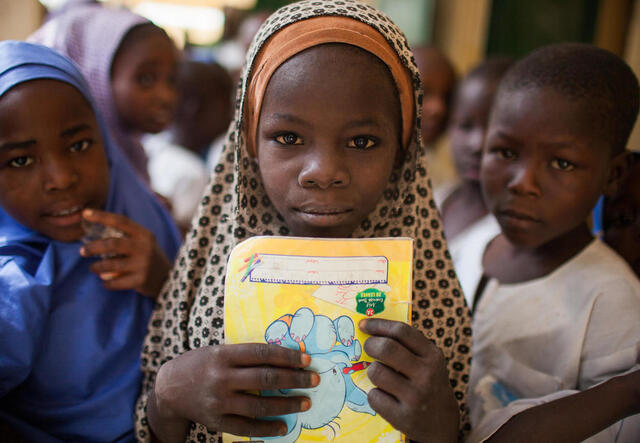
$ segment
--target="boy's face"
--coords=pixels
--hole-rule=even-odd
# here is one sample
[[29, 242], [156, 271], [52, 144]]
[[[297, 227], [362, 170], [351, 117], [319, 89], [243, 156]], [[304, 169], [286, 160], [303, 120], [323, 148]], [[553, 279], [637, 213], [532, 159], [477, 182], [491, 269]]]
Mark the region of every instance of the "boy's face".
[[629, 264], [640, 278], [640, 249], [638, 245], [640, 241], [640, 162], [634, 165], [629, 176], [615, 196], [607, 200], [603, 211], [604, 227], [604, 241], [619, 253]]
[[346, 47], [331, 45], [322, 45], [300, 53], [281, 65], [271, 78], [265, 93], [257, 134], [257, 157], [266, 192], [294, 235], [313, 237], [348, 237], [375, 207], [388, 183], [399, 146], [400, 132], [400, 108], [391, 74], [369, 54]]
[[496, 216], [503, 232], [512, 243], [529, 248], [541, 246], [570, 232], [585, 222], [587, 217], [607, 183], [611, 162], [610, 148], [595, 138], [584, 109], [585, 101], [570, 101], [550, 88], [533, 88], [504, 93], [498, 97], [491, 115], [482, 161], [481, 180], [488, 209]]
[[79, 240], [82, 236], [81, 213], [84, 208], [102, 208], [106, 202], [109, 184], [109, 172], [107, 159], [104, 152], [102, 138], [93, 111], [79, 91], [65, 83], [53, 80], [35, 80], [20, 84], [9, 91], [0, 98], [0, 206], [18, 222], [55, 240], [66, 242]]
[[452, 151], [458, 172], [463, 180], [479, 181], [481, 156], [493, 97], [495, 90], [495, 84], [482, 78], [470, 78], [462, 82], [454, 104], [450, 128], [450, 135]]
[[111, 76], [111, 83], [116, 110], [121, 120], [130, 128], [136, 131], [147, 133], [157, 133], [165, 129], [172, 121], [177, 101], [177, 92], [176, 81], [178, 57], [177, 51], [171, 40], [162, 31], [158, 30], [154, 32], [147, 32], [125, 45], [117, 54], [113, 62]]

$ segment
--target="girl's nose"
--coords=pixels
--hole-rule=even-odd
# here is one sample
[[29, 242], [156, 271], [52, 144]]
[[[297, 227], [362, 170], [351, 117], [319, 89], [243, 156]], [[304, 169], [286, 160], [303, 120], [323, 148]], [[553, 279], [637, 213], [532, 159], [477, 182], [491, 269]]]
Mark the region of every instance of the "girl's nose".
[[301, 187], [318, 187], [322, 189], [326, 189], [330, 187], [344, 187], [349, 185], [350, 181], [350, 176], [345, 159], [340, 156], [337, 150], [318, 147], [309, 153], [298, 176], [298, 181]]
[[50, 158], [46, 160], [47, 164], [43, 165], [44, 177], [44, 188], [46, 192], [60, 191], [70, 189], [79, 181], [79, 175], [73, 163], [64, 158], [55, 159]]
[[524, 196], [530, 196], [537, 197], [541, 196], [541, 190], [537, 175], [537, 169], [532, 165], [522, 164], [514, 167], [514, 172], [507, 186], [510, 191], [516, 194]]

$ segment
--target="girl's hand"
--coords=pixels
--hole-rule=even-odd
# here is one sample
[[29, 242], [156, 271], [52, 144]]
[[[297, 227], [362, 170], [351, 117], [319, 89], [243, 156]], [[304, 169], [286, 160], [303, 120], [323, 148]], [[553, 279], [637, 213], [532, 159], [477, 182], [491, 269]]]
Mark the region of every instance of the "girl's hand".
[[279, 346], [255, 343], [222, 345], [201, 348], [187, 352], [166, 363], [160, 368], [148, 405], [149, 422], [155, 434], [163, 441], [183, 441], [189, 420], [203, 424], [210, 430], [244, 436], [274, 436], [287, 434], [287, 426], [281, 421], [258, 420], [257, 417], [266, 417], [307, 411], [312, 405], [307, 397], [264, 397], [252, 394], [247, 391], [307, 388], [317, 386], [321, 380], [317, 373], [300, 369], [308, 366], [312, 360], [309, 355]]
[[100, 256], [104, 258], [92, 264], [90, 270], [101, 278], [105, 287], [110, 290], [135, 290], [140, 293], [152, 297], [157, 297], [172, 265], [163, 251], [158, 245], [154, 236], [149, 230], [122, 215], [92, 209], [83, 211], [83, 218], [88, 221], [115, 228], [123, 232], [126, 236], [122, 238], [109, 238], [91, 241], [81, 248], [80, 254], [84, 257]]
[[377, 360], [367, 370], [367, 375], [376, 387], [368, 393], [369, 405], [393, 426], [402, 432], [410, 439], [418, 441], [441, 442], [457, 441], [459, 421], [459, 409], [450, 384], [444, 358], [439, 349], [419, 331], [401, 322], [379, 319], [368, 319], [360, 321], [359, 326], [362, 331], [371, 335], [365, 342], [364, 349], [367, 354]]

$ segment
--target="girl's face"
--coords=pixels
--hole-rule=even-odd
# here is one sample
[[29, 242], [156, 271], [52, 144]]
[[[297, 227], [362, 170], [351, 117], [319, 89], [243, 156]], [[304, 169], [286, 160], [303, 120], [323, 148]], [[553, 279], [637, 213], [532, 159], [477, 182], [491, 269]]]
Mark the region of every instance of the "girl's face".
[[313, 237], [349, 237], [367, 215], [373, 211], [389, 180], [400, 145], [401, 112], [394, 83], [389, 71], [374, 55], [347, 45], [321, 45], [305, 51], [291, 58], [276, 70], [266, 89], [260, 116], [256, 140], [258, 161], [266, 192], [294, 235]]
[[111, 73], [111, 83], [115, 105], [118, 115], [126, 126], [136, 131], [147, 133], [157, 133], [165, 129], [172, 121], [177, 100], [176, 77], [177, 73], [178, 53], [173, 43], [163, 31], [150, 25], [142, 25], [132, 30], [125, 38], [113, 61]]
[[57, 241], [70, 242], [82, 238], [81, 213], [84, 208], [103, 208], [107, 198], [109, 185], [109, 171], [100, 131], [92, 109], [78, 90], [68, 84], [55, 80], [35, 80], [20, 84], [9, 91], [0, 98], [0, 206], [18, 222]]
[[479, 180], [481, 155], [487, 127], [490, 110], [496, 86], [494, 83], [481, 78], [471, 78], [463, 81], [457, 93], [454, 105], [450, 127], [450, 135], [452, 151], [458, 172], [463, 180], [478, 182]]

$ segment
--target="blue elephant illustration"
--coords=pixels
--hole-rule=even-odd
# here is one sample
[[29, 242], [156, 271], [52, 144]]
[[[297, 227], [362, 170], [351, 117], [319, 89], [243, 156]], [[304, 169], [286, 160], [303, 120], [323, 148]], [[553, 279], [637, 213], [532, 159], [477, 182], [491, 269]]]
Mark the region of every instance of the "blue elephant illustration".
[[265, 331], [266, 343], [275, 344], [293, 349], [299, 349], [309, 354], [313, 358], [309, 368], [319, 373], [321, 381], [317, 387], [310, 389], [286, 389], [274, 391], [261, 391], [264, 396], [308, 396], [312, 403], [311, 409], [301, 413], [284, 415], [276, 418], [286, 422], [289, 432], [284, 436], [258, 439], [285, 443], [294, 442], [298, 439], [302, 429], [317, 429], [328, 426], [336, 436], [339, 424], [334, 421], [345, 405], [353, 411], [375, 415], [375, 411], [369, 405], [366, 393], [356, 385], [351, 378], [352, 373], [367, 367], [368, 362], [351, 363], [357, 362], [361, 355], [362, 349], [360, 342], [355, 337], [355, 328], [352, 319], [346, 316], [341, 316], [332, 321], [329, 317], [322, 315], [315, 315], [311, 309], [304, 307], [299, 309], [293, 314], [287, 314], [272, 322]]

